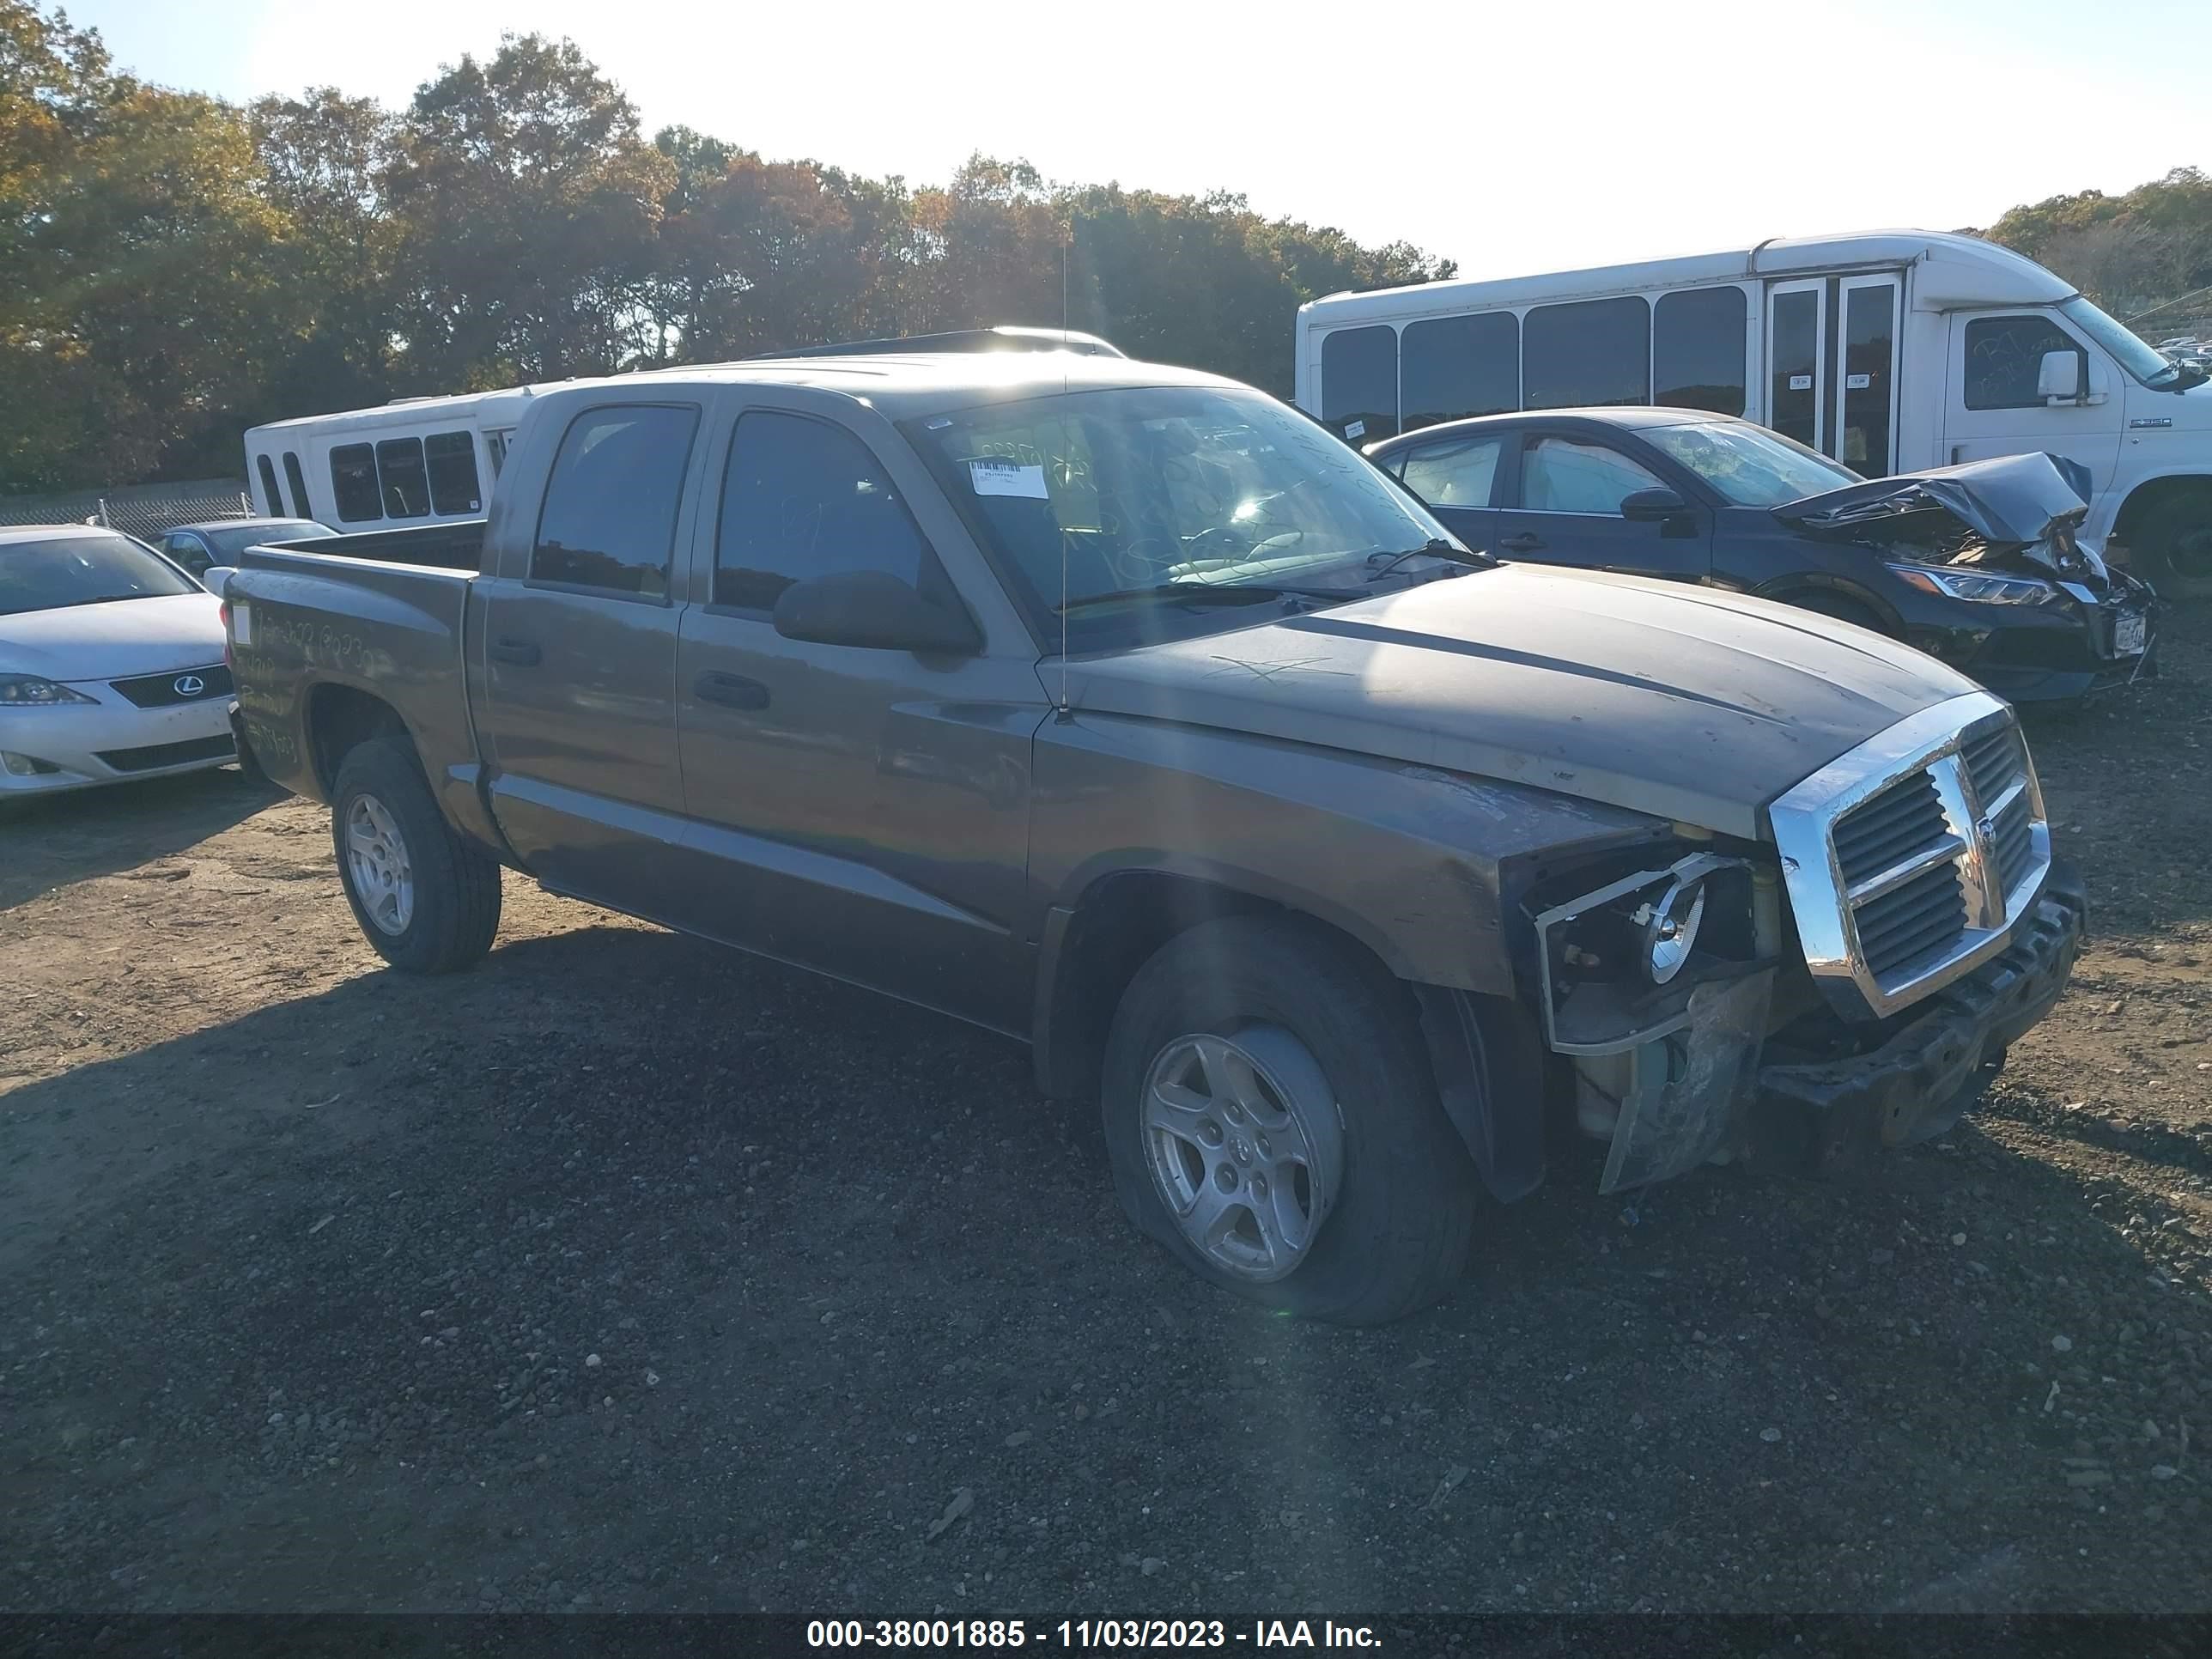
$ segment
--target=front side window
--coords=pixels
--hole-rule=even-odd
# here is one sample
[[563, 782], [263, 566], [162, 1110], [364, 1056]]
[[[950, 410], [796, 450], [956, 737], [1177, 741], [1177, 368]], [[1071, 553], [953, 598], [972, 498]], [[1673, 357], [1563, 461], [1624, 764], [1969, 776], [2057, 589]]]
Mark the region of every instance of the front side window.
[[1502, 434], [1464, 439], [1420, 447], [1403, 456], [1402, 481], [1419, 498], [1431, 507], [1478, 508], [1490, 506], [1492, 484], [1505, 440]]
[[1782, 435], [1747, 423], [1698, 422], [1650, 427], [1641, 434], [1660, 452], [1696, 475], [1731, 505], [1771, 507], [1830, 491], [1862, 481], [1854, 471]]
[[1322, 422], [1350, 442], [1364, 445], [1398, 433], [1399, 356], [1396, 331], [1387, 325], [1336, 330], [1324, 337], [1322, 349]]
[[257, 469], [264, 505], [263, 510], [270, 516], [282, 515], [285, 508], [279, 493], [274, 466], [266, 453], [256, 457]]
[[203, 592], [191, 579], [142, 545], [119, 534], [92, 534], [43, 540], [0, 543], [0, 616], [142, 599], [179, 595]]
[[722, 487], [713, 598], [716, 605], [757, 611], [771, 611], [783, 590], [799, 581], [837, 572], [879, 571], [920, 587], [926, 550], [922, 538], [884, 467], [865, 444], [842, 427], [793, 414], [762, 410], [745, 413], [737, 423]]
[[[950, 411], [901, 426], [979, 536], [1023, 605], [1045, 626], [1066, 594], [1074, 629], [1139, 636], [1164, 614], [1138, 601], [1160, 587], [1305, 585], [1321, 573], [1345, 574], [1354, 598], [1371, 556], [1418, 549], [1446, 532], [1414, 500], [1322, 428], [1261, 393], [1200, 386], [1108, 389]], [[1187, 626], [1231, 625], [1237, 613], [1210, 609]], [[1109, 596], [1137, 595], [1127, 611]]]
[[1538, 307], [1529, 310], [1523, 325], [1523, 405], [1529, 410], [1650, 404], [1650, 307], [1640, 295]]
[[466, 431], [431, 434], [422, 441], [432, 506], [439, 515], [450, 515], [477, 513], [482, 510], [473, 434]]
[[658, 600], [665, 598], [682, 489], [699, 416], [691, 405], [626, 404], [586, 410], [574, 417], [564, 434], [548, 482], [530, 565], [530, 580]]
[[330, 453], [330, 467], [337, 514], [343, 522], [359, 522], [382, 519], [383, 515], [374, 447], [367, 443], [334, 447]]
[[1528, 511], [1617, 515], [1626, 497], [1638, 491], [1662, 487], [1658, 477], [1614, 449], [1562, 438], [1546, 437], [1534, 440], [1524, 451], [1522, 475], [1522, 507]]
[[1653, 401], [1658, 405], [1705, 410], [1731, 416], [1741, 416], [1746, 407], [1747, 302], [1742, 288], [1730, 286], [1675, 291], [1661, 296], [1653, 310]]
[[1511, 411], [1520, 409], [1520, 325], [1511, 311], [1427, 319], [1407, 325], [1401, 337], [1403, 430], [1453, 420]]
[[396, 520], [425, 517], [429, 514], [429, 494], [421, 439], [410, 438], [383, 441], [376, 446], [376, 460], [386, 516]]
[[2047, 318], [2035, 313], [1970, 319], [1965, 329], [1962, 386], [1965, 405], [1969, 410], [2044, 407], [2038, 388], [2043, 356], [2050, 351], [2064, 350], [2086, 357], [2076, 342]]
[[187, 533], [175, 533], [166, 538], [162, 551], [197, 577], [203, 574], [212, 566], [213, 562], [206, 546], [195, 537]]

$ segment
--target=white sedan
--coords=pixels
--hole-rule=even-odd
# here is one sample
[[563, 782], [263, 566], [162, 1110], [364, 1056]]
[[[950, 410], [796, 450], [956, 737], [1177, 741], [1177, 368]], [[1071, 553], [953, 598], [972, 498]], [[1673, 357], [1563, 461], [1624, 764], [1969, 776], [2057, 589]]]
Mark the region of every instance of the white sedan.
[[218, 599], [173, 563], [118, 532], [87, 526], [0, 527], [0, 799], [216, 767], [235, 757], [228, 713], [232, 688]]

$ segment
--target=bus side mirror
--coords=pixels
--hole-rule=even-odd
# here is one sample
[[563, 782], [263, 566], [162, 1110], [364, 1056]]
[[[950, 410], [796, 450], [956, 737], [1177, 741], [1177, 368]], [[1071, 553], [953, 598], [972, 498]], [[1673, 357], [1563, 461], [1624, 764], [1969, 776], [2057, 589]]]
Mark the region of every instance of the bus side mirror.
[[2038, 397], [2049, 406], [2078, 403], [2085, 394], [2082, 384], [2084, 363], [2081, 352], [2062, 348], [2045, 353], [2040, 361], [2038, 384]]

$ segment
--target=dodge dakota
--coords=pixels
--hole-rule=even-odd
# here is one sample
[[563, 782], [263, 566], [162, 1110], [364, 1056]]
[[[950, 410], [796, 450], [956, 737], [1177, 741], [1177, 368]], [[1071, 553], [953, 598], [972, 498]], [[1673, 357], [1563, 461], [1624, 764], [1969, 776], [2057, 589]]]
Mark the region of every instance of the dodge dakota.
[[1634, 577], [1500, 562], [1465, 548], [1392, 479], [1304, 416], [1231, 380], [1104, 356], [910, 354], [890, 349], [571, 383], [535, 398], [480, 522], [256, 548], [212, 580], [224, 595], [242, 748], [283, 785], [330, 805], [338, 876], [367, 940], [398, 969], [437, 974], [475, 963], [494, 942], [504, 866], [550, 889], [894, 995], [1026, 1041], [1042, 1094], [1098, 1103], [1113, 1185], [1134, 1224], [1200, 1275], [1279, 1310], [1351, 1323], [1387, 1321], [1440, 1296], [1462, 1273], [1482, 1198], [1517, 1199], [1544, 1179], [1554, 1124], [1603, 1142], [1602, 1189], [1657, 1182], [1717, 1161], [1819, 1168], [1936, 1135], [1957, 1121], [2063, 988], [2085, 921], [2081, 889], [2054, 854], [2035, 772], [2011, 708], [1936, 660], [1865, 629], [1755, 599]]

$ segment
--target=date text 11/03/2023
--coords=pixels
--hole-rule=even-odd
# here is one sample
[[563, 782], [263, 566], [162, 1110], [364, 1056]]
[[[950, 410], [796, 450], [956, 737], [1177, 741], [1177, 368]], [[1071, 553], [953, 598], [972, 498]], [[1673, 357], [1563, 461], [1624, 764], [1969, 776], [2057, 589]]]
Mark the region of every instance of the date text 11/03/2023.
[[1304, 1620], [1259, 1620], [1234, 1622], [1215, 1620], [1104, 1619], [1064, 1620], [1055, 1623], [1012, 1620], [818, 1620], [808, 1621], [806, 1637], [809, 1648], [1012, 1649], [1032, 1645], [1077, 1650], [1212, 1648], [1380, 1648], [1381, 1641], [1371, 1626]]

